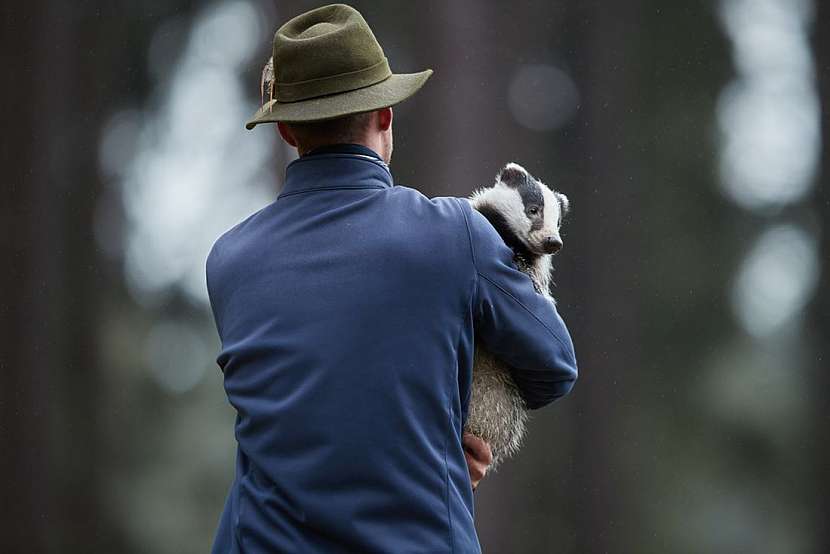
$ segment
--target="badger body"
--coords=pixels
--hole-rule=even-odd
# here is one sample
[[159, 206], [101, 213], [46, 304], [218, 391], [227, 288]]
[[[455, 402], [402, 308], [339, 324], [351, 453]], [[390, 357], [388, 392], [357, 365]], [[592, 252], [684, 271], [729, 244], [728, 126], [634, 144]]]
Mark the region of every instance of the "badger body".
[[[556, 304], [550, 292], [552, 264], [551, 257], [563, 246], [559, 232], [563, 217], [570, 207], [566, 196], [552, 190], [517, 164], [509, 163], [499, 173], [493, 186], [478, 189], [468, 199], [472, 207], [481, 213], [490, 222], [514, 253], [513, 260], [518, 269], [529, 276], [537, 292]], [[509, 366], [498, 359], [478, 342], [475, 346], [471, 396], [465, 430], [483, 439], [490, 445], [493, 455], [492, 469], [517, 452], [524, 438], [528, 416], [526, 406], [518, 388], [511, 376]]]

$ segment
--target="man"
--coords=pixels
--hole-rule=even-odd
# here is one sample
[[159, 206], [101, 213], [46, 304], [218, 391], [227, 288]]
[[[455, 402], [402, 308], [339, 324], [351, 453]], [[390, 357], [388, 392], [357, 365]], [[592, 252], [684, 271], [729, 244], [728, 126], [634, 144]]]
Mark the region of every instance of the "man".
[[273, 48], [274, 76], [266, 102], [246, 127], [276, 122], [279, 133], [301, 156], [287, 167], [284, 186], [276, 201], [236, 225], [216, 241], [207, 259], [208, 291], [222, 346], [218, 359], [229, 401], [236, 408], [237, 468], [215, 539], [213, 553], [337, 552], [480, 552], [473, 519], [473, 487], [483, 476], [490, 459], [487, 445], [462, 433], [469, 401], [474, 336], [515, 369], [514, 377], [530, 409], [540, 407], [569, 392], [577, 375], [571, 339], [555, 308], [533, 289], [530, 279], [514, 267], [512, 253], [489, 223], [461, 198], [426, 198], [414, 189], [394, 185], [388, 166], [392, 152], [392, 106], [414, 94], [432, 73], [392, 74], [379, 44], [360, 14], [344, 4], [315, 9], [290, 20], [275, 33]]

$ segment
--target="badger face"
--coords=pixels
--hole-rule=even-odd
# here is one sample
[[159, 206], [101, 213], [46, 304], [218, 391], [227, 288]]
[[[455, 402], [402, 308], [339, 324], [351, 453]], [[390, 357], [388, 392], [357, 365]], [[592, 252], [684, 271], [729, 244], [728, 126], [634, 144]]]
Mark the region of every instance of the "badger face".
[[508, 245], [515, 250], [535, 255], [553, 254], [559, 251], [563, 245], [560, 230], [562, 219], [569, 209], [569, 202], [566, 196], [553, 190], [532, 176], [520, 165], [510, 162], [498, 174], [494, 187], [480, 190], [473, 196], [474, 205], [493, 225]]

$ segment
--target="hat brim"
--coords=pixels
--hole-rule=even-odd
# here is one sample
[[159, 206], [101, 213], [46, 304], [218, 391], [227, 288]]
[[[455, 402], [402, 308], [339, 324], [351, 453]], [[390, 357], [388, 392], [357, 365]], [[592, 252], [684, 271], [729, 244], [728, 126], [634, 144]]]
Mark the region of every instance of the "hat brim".
[[371, 111], [391, 106], [409, 98], [423, 86], [433, 71], [429, 69], [421, 72], [409, 74], [393, 74], [379, 83], [351, 91], [294, 102], [279, 102], [275, 99], [265, 103], [244, 126], [249, 130], [262, 123], [281, 122], [293, 123], [321, 121], [358, 113]]

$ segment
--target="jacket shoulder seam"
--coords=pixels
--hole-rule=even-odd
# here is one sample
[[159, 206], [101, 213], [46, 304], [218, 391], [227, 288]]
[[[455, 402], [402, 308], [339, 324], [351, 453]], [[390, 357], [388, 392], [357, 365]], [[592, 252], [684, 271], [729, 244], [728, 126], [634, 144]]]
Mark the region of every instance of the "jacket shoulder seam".
[[469, 223], [466, 212], [461, 204], [462, 201], [467, 202], [457, 197], [453, 197], [463, 217], [467, 234], [471, 260], [473, 268], [473, 274], [472, 285], [467, 305], [469, 309], [474, 309], [475, 301], [479, 286], [479, 273], [476, 262], [471, 229]]
[[456, 202], [463, 217], [467, 233], [468, 238], [468, 242], [470, 249], [470, 254], [474, 269], [478, 272], [473, 245], [472, 234], [469, 223], [467, 215], [464, 210], [460, 203], [463, 199], [455, 198]]
[[550, 327], [519, 299], [492, 279], [480, 272], [476, 272], [479, 276], [489, 282], [504, 294], [513, 300], [535, 319], [542, 327], [546, 329], [553, 338], [568, 352], [570, 349], [557, 334]]

